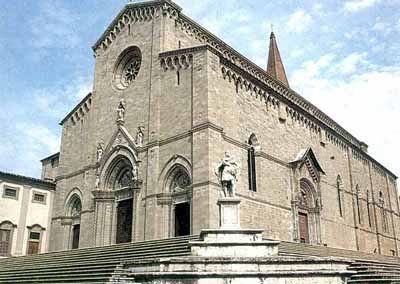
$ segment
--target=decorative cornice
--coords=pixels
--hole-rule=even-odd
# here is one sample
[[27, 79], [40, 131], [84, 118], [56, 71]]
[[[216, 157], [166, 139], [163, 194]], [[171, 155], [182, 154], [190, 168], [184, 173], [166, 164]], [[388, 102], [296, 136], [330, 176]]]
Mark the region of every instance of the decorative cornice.
[[157, 17], [161, 12], [163, 16], [164, 15], [171, 17], [177, 17], [182, 9], [176, 4], [169, 0], [157, 0], [153, 1], [148, 1], [136, 3], [130, 3], [125, 6], [115, 18], [96, 42], [92, 48], [95, 53], [101, 46], [105, 51], [116, 37], [125, 27], [131, 23], [151, 21], [155, 17]]
[[73, 110], [68, 113], [65, 117], [59, 124], [59, 125], [63, 125], [69, 118], [72, 118], [73, 122], [75, 122], [74, 116], [77, 119], [79, 119], [89, 111], [91, 106], [91, 101], [92, 93], [90, 93], [84, 97], [73, 109]]
[[43, 180], [25, 176], [9, 173], [0, 171], [0, 180], [12, 183], [18, 183], [31, 186], [41, 188], [39, 189], [55, 190], [55, 183]]

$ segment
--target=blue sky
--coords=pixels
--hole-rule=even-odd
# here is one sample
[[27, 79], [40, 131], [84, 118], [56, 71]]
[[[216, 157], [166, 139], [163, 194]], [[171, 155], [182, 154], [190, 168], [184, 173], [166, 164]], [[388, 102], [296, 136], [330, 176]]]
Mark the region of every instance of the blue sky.
[[[269, 34], [272, 23], [291, 87], [319, 107], [359, 139], [369, 144], [370, 154], [395, 173], [400, 175], [400, 151], [398, 145], [400, 137], [400, 0], [296, 1], [234, 0], [176, 0], [185, 14], [193, 18], [260, 66], [266, 67]], [[92, 87], [94, 60], [91, 47], [127, 1], [123, 0], [88, 0], [74, 1], [40, 0], [36, 1], [20, 0], [16, 1], [2, 1], [0, 12], [0, 170], [40, 177], [40, 159], [59, 150], [61, 127], [57, 124]]]

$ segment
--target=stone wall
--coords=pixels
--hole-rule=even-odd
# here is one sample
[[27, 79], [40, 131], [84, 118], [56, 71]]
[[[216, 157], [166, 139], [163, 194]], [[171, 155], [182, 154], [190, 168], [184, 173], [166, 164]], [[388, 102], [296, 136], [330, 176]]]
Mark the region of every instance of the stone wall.
[[[108, 205], [96, 207], [92, 193], [95, 189], [96, 176], [107, 163], [106, 158], [98, 162], [95, 157], [98, 144], [111, 145], [120, 128], [116, 122], [116, 110], [121, 99], [126, 103], [124, 129], [134, 138], [140, 125], [144, 127], [144, 144], [137, 148], [131, 140], [131, 149], [137, 156], [141, 186], [135, 198], [134, 240], [161, 238], [172, 236], [174, 196], [166, 185], [169, 171], [177, 164], [187, 169], [192, 180], [192, 185], [187, 193], [191, 201], [191, 233], [196, 234], [205, 228], [216, 228], [218, 224], [216, 200], [219, 194], [219, 185], [213, 169], [227, 150], [241, 163], [240, 181], [238, 185], [238, 194], [242, 199], [242, 227], [266, 229], [265, 237], [292, 241], [298, 238], [297, 214], [294, 209], [299, 190], [299, 180], [304, 177], [312, 181], [318, 193], [316, 199], [319, 209], [319, 236], [315, 236], [315, 243], [350, 249], [358, 249], [370, 252], [376, 250], [387, 254], [397, 250], [393, 235], [400, 236], [399, 208], [394, 177], [376, 164], [367, 155], [309, 114], [299, 109], [228, 60], [215, 48], [199, 47], [204, 41], [183, 27], [177, 17], [157, 9], [150, 17], [119, 25], [118, 32], [105, 46], [95, 48], [96, 60], [94, 87], [86, 108], [64, 121], [56, 199], [53, 215], [53, 229], [52, 240], [54, 250], [68, 248], [67, 240], [70, 233], [62, 224], [69, 195], [76, 189], [82, 194], [81, 243], [82, 247], [113, 243], [112, 231], [115, 203], [110, 199]], [[131, 86], [122, 90], [116, 87], [113, 80], [118, 57], [130, 46], [136, 46], [141, 50], [142, 58], [139, 74]], [[257, 192], [249, 192], [247, 162], [248, 138], [255, 133], [260, 145], [256, 152]], [[324, 172], [314, 182], [312, 174], [302, 165], [295, 167], [293, 163], [300, 150], [311, 148]], [[378, 207], [379, 191], [382, 191], [388, 222], [388, 231], [383, 233]], [[342, 217], [339, 212], [337, 186], [338, 175], [341, 179]], [[357, 187], [361, 216], [359, 225], [356, 192]], [[371, 226], [367, 214], [367, 204], [370, 204]], [[243, 82], [252, 81], [251, 87]]]

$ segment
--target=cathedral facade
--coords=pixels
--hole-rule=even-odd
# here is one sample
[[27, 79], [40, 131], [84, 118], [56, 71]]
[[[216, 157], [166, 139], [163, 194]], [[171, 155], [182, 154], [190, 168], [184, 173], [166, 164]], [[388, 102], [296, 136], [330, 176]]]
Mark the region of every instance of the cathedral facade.
[[400, 233], [399, 200], [396, 185], [396, 176], [368, 154], [368, 146], [353, 136], [320, 110], [289, 87], [275, 37], [271, 33], [267, 70], [263, 70], [211, 33], [183, 14], [180, 7], [168, 0], [161, 0], [126, 5], [92, 48], [96, 58], [93, 90], [61, 121], [62, 139], [57, 171], [43, 171], [56, 181], [50, 237], [50, 251], [197, 234], [203, 229], [218, 228], [219, 216], [217, 201], [222, 192], [215, 168], [227, 154], [238, 163], [236, 195], [241, 199], [240, 223], [243, 228], [264, 229], [265, 238], [308, 243], [388, 255], [399, 255]]

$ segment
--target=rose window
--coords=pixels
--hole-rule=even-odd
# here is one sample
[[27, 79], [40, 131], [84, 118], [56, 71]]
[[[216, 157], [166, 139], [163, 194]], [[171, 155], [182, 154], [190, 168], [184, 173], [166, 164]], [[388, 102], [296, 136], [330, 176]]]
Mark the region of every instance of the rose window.
[[114, 85], [119, 89], [125, 89], [129, 87], [138, 77], [141, 65], [142, 57], [140, 49], [137, 47], [128, 47], [125, 51], [121, 53], [116, 63], [113, 76]]
[[139, 72], [140, 66], [141, 65], [140, 58], [135, 58], [129, 63], [128, 63], [124, 71], [124, 83], [128, 86], [135, 80]]

